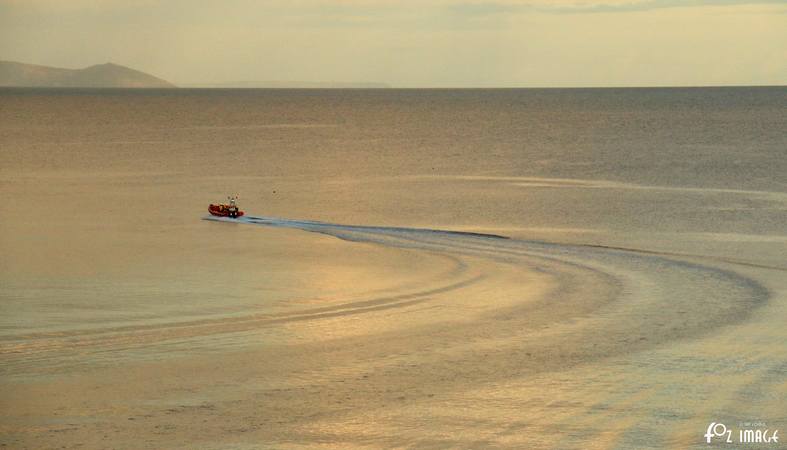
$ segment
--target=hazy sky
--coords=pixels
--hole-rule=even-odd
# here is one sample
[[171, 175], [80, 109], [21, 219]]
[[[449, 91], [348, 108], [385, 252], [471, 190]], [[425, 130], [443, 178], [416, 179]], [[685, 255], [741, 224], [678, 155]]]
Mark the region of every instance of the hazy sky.
[[602, 86], [787, 84], [787, 0], [555, 0], [397, 0], [233, 0], [211, 1], [183, 0], [0, 0], [0, 59], [74, 68], [110, 61], [140, 69], [178, 84], [265, 80], [354, 82], [359, 81], [386, 82], [395, 86]]

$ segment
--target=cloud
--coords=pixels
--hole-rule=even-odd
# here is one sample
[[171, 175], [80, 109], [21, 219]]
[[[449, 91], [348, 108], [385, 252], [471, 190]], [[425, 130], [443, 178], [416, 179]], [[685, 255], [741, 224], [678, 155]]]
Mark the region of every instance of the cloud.
[[[499, 0], [490, 2], [460, 1], [446, 1], [437, 0], [424, 3], [445, 6], [455, 13], [471, 15], [488, 15], [532, 12], [561, 14], [572, 13], [610, 13], [637, 12], [671, 8], [681, 8], [711, 6], [769, 5], [782, 5], [787, 6], [786, 0], [611, 0], [573, 1], [567, 0], [545, 1]], [[370, 5], [366, 2], [358, 0], [358, 4]]]
[[785, 0], [642, 0], [638, 1], [612, 2], [584, 2], [572, 5], [554, 5], [538, 8], [539, 10], [546, 11], [577, 13], [618, 12], [647, 11], [657, 9], [687, 7], [718, 6], [755, 5], [778, 4], [785, 5]]
[[187, 0], [141, 0], [135, 3], [116, 0], [0, 0], [0, 59], [76, 68], [106, 61], [132, 66], [178, 83], [230, 81], [234, 80], [381, 81], [400, 86], [582, 86], [741, 84], [784, 84], [787, 67], [787, 0], [554, 0], [251, 0], [197, 1]]

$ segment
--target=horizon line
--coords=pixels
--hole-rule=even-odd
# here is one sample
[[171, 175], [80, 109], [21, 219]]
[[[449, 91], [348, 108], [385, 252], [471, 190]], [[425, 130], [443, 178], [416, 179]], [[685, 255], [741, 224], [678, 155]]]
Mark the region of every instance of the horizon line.
[[559, 89], [679, 89], [722, 88], [773, 88], [782, 87], [787, 88], [787, 83], [783, 84], [736, 84], [702, 85], [617, 85], [601, 86], [597, 85], [589, 86], [389, 86], [267, 86], [254, 87], [236, 86], [201, 86], [189, 85], [169, 87], [104, 87], [98, 86], [92, 87], [88, 86], [76, 87], [54, 86], [6, 86], [0, 85], [0, 89], [14, 89], [67, 90], [490, 90]]

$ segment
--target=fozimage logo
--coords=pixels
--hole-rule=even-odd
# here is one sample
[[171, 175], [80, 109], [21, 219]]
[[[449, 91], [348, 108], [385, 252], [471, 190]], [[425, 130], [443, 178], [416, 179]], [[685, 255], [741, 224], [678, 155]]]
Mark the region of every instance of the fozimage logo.
[[770, 444], [779, 442], [778, 429], [771, 430], [767, 428], [765, 423], [761, 422], [742, 422], [737, 430], [727, 427], [724, 423], [711, 422], [708, 427], [704, 436], [708, 444], [715, 442], [722, 443], [737, 443], [741, 444], [762, 443]]

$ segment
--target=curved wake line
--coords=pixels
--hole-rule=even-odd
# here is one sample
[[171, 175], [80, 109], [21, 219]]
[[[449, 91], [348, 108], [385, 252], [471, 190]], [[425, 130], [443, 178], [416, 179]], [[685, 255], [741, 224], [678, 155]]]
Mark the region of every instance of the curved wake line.
[[467, 236], [497, 239], [511, 239], [507, 236], [494, 234], [474, 232], [419, 228], [396, 227], [386, 226], [373, 226], [351, 225], [335, 224], [317, 221], [285, 219], [284, 218], [268, 217], [244, 216], [237, 218], [232, 218], [213, 216], [204, 216], [202, 220], [208, 220], [233, 223], [240, 223], [262, 225], [274, 227], [293, 228], [309, 231], [335, 235], [327, 230], [333, 230], [357, 232], [390, 232], [401, 233], [405, 232], [420, 233], [429, 233], [433, 234]]
[[[270, 217], [248, 216], [234, 219], [210, 216], [203, 218], [212, 221], [295, 229], [323, 234], [345, 240], [431, 253], [455, 259], [465, 269], [438, 277], [426, 285], [408, 286], [384, 293], [368, 292], [356, 299], [339, 298], [340, 302], [289, 311], [215, 317], [158, 324], [106, 325], [98, 329], [32, 333], [0, 340], [0, 352], [8, 362], [0, 373], [25, 372], [38, 365], [53, 363], [77, 349], [85, 355], [130, 352], [135, 348], [166, 350], [199, 337], [213, 342], [218, 335], [228, 336], [222, 345], [244, 346], [243, 334], [295, 322], [313, 322], [305, 327], [336, 326], [321, 321], [358, 315], [406, 313], [423, 322], [427, 316], [433, 321], [421, 328], [408, 329], [403, 335], [431, 339], [436, 335], [446, 338], [446, 345], [462, 348], [470, 341], [482, 344], [498, 335], [518, 344], [507, 350], [531, 361], [531, 355], [543, 355], [542, 366], [570, 361], [587, 361], [641, 350], [672, 341], [702, 336], [723, 326], [742, 322], [771, 297], [770, 291], [756, 280], [727, 269], [686, 260], [698, 258], [713, 262], [713, 258], [690, 255], [674, 255], [631, 249], [513, 239], [492, 234], [421, 228], [348, 225]], [[501, 355], [500, 367], [508, 367], [513, 375], [523, 369]], [[430, 310], [426, 317], [415, 311]], [[70, 364], [67, 357], [61, 363]]]
[[[629, 258], [634, 257], [658, 271], [683, 270], [684, 281], [689, 280], [700, 271], [749, 290], [751, 305], [763, 305], [771, 295], [770, 291], [757, 281], [733, 271], [674, 258], [697, 258], [745, 266], [776, 270], [785, 270], [780, 267], [765, 266], [738, 261], [693, 255], [684, 255], [622, 247], [582, 244], [563, 244], [533, 240], [515, 240], [502, 235], [446, 230], [402, 227], [347, 225], [305, 220], [296, 220], [272, 217], [245, 216], [235, 219], [207, 216], [206, 220], [289, 228], [324, 234], [350, 241], [363, 241], [392, 246], [461, 253], [468, 251], [479, 252], [483, 255], [498, 257], [502, 255], [539, 257], [551, 259], [557, 262], [579, 264], [588, 269], [607, 258]], [[459, 241], [444, 241], [439, 237], [456, 237]], [[400, 238], [408, 243], [391, 242], [389, 238]], [[478, 240], [465, 241], [460, 238], [482, 238]], [[439, 238], [431, 242], [430, 237]], [[623, 264], [631, 264], [630, 260]]]
[[[478, 258], [539, 273], [551, 273], [560, 280], [558, 289], [547, 296], [544, 310], [549, 324], [561, 337], [543, 349], [547, 353], [561, 346], [566, 353], [585, 355], [586, 359], [640, 350], [671, 341], [694, 338], [711, 333], [723, 326], [737, 324], [747, 320], [754, 310], [765, 305], [772, 295], [768, 288], [754, 279], [735, 271], [715, 266], [713, 258], [664, 254], [652, 251], [576, 244], [563, 244], [532, 240], [504, 239], [498, 235], [418, 228], [345, 225], [322, 222], [251, 216], [238, 219], [205, 217], [210, 220], [297, 229], [329, 235], [344, 240]], [[494, 311], [520, 322], [518, 330], [528, 330], [538, 318], [527, 313], [525, 304], [507, 310], [502, 296], [485, 299], [477, 298]], [[581, 320], [568, 319], [567, 311], [591, 305]], [[481, 320], [474, 331], [504, 326], [497, 322]], [[520, 290], [528, 288], [513, 278], [507, 289]], [[707, 260], [712, 264], [689, 261], [684, 258]], [[595, 282], [589, 280], [587, 276], [595, 276]]]
[[[336, 231], [383, 233], [426, 233], [439, 235], [476, 237], [511, 240], [509, 236], [488, 233], [408, 227], [376, 226], [336, 224], [318, 221], [290, 219], [261, 216], [245, 216], [234, 219], [209, 215], [202, 218], [206, 220], [233, 223], [240, 223], [285, 228], [291, 228], [324, 234], [347, 240], [357, 240], [345, 235], [337, 234]], [[526, 240], [517, 240], [530, 244], [566, 247], [582, 247], [594, 249], [620, 251], [645, 255], [686, 258], [700, 258], [738, 265], [772, 270], [787, 271], [785, 267], [774, 266], [755, 263], [729, 258], [713, 257], [701, 255], [671, 252], [595, 244], [560, 244], [546, 241]]]
[[675, 186], [645, 185], [616, 181], [597, 179], [558, 178], [542, 177], [491, 176], [443, 175], [415, 175], [408, 178], [415, 179], [450, 179], [464, 181], [473, 181], [507, 183], [522, 187], [600, 189], [637, 190], [672, 192], [682, 192], [698, 194], [725, 194], [742, 195], [778, 201], [783, 203], [787, 201], [787, 192], [709, 187]]
[[[110, 328], [55, 332], [45, 332], [0, 338], [0, 344], [5, 341], [16, 342], [29, 339], [50, 339], [87, 338], [95, 336], [101, 339], [101, 335], [121, 333], [133, 333], [156, 332], [159, 336], [174, 330], [193, 329], [189, 336], [210, 334], [210, 330], [206, 331], [199, 331], [200, 327], [208, 328], [223, 325], [231, 325], [233, 331], [244, 331], [244, 326], [249, 329], [248, 325], [278, 324], [322, 318], [339, 317], [347, 315], [392, 308], [424, 302], [431, 296], [461, 289], [482, 281], [485, 275], [476, 275], [450, 284], [439, 286], [421, 291], [379, 297], [374, 299], [315, 308], [290, 313], [268, 314], [254, 314], [246, 316], [227, 317], [160, 324], [119, 326]], [[21, 353], [28, 348], [23, 344], [6, 348], [0, 347], [0, 354]], [[69, 345], [83, 345], [94, 343], [87, 341], [70, 341]], [[112, 336], [115, 341], [121, 338], [129, 338], [131, 334]], [[37, 350], [45, 349], [41, 344], [36, 344]]]
[[570, 244], [572, 245], [590, 248], [613, 250], [644, 254], [670, 257], [693, 258], [699, 258], [737, 265], [763, 269], [782, 271], [787, 271], [787, 267], [776, 266], [756, 263], [730, 258], [709, 256], [687, 253], [669, 252], [653, 250], [639, 249], [627, 247], [612, 246], [596, 244]]

